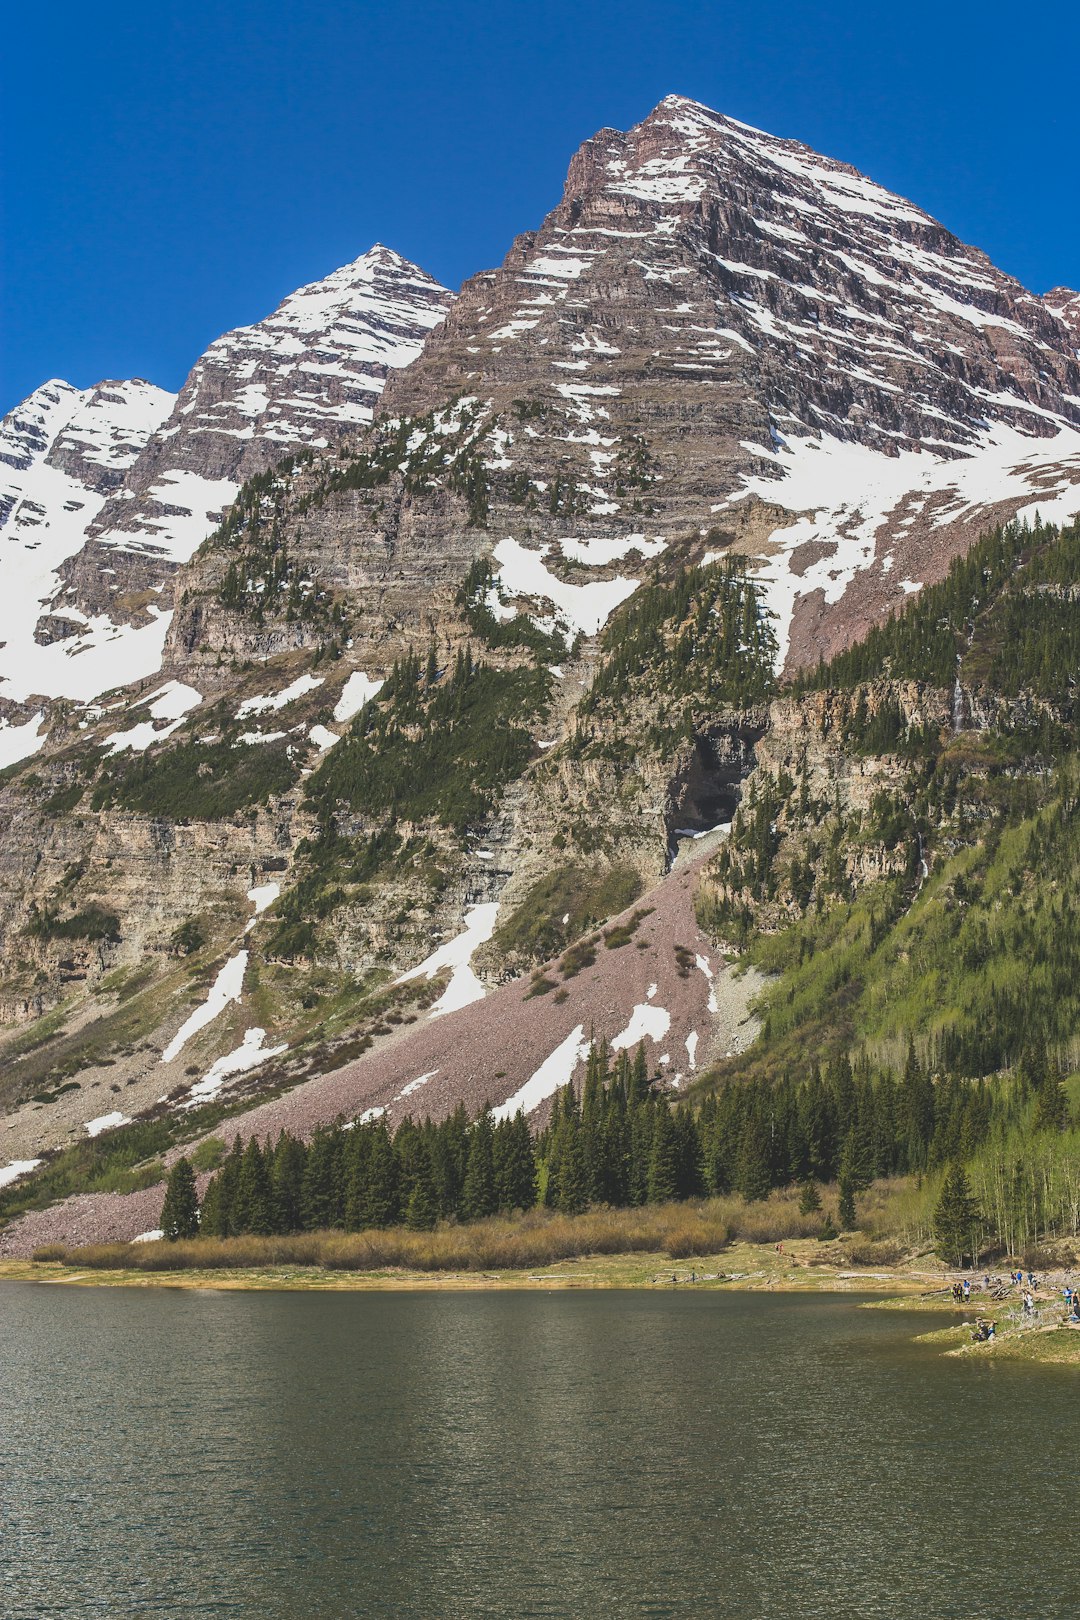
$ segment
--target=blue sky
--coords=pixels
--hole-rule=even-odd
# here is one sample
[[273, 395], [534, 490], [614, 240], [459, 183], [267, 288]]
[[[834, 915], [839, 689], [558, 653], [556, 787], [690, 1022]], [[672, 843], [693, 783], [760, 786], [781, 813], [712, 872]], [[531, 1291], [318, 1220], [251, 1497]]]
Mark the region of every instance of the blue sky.
[[333, 269], [382, 239], [451, 285], [502, 258], [516, 232], [532, 227], [557, 200], [575, 146], [603, 125], [627, 128], [672, 90], [843, 159], [922, 205], [1038, 292], [1058, 282], [1080, 287], [1080, 158], [1075, 77], [1080, 51], [1080, 7], [1057, 0], [1037, 6], [945, 0], [901, 4], [643, 0], [453, 0], [153, 0], [153, 4], [55, 1], [15, 7], [6, 25], [1, 411], [53, 374], [85, 386], [103, 377], [142, 376], [175, 390], [205, 345], [228, 327], [262, 317], [288, 291]]

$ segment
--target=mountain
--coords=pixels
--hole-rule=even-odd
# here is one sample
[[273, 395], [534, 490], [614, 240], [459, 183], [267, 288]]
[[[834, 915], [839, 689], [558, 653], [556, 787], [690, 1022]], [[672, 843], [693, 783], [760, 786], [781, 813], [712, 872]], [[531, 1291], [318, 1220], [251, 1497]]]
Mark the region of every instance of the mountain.
[[0, 487], [9, 636], [0, 657], [1, 694], [19, 701], [37, 695], [91, 699], [111, 687], [153, 672], [159, 666], [168, 614], [168, 580], [218, 522], [245, 478], [304, 446], [323, 450], [370, 419], [389, 371], [409, 363], [446, 310], [450, 294], [418, 268], [379, 244], [352, 263], [291, 295], [264, 321], [225, 334], [199, 359], [177, 397], [142, 383], [102, 384], [84, 395], [63, 382], [46, 384], [0, 423], [0, 459], [13, 469]]
[[[62, 618], [45, 611], [57, 592], [60, 568], [83, 545], [88, 528], [113, 493], [121, 488], [147, 442], [168, 415], [176, 397], [143, 381], [103, 382], [90, 390], [79, 390], [60, 380], [45, 384], [0, 422], [0, 695], [19, 703], [34, 694], [93, 696], [82, 683], [83, 667], [91, 661], [101, 689], [127, 679], [127, 662], [115, 658], [114, 627], [107, 617], [70, 608]], [[67, 637], [83, 651], [78, 667], [69, 663]], [[0, 758], [9, 735], [0, 729]], [[157, 634], [159, 654], [164, 624]]]
[[[908, 917], [928, 929], [939, 862], [953, 907], [1002, 826], [1024, 850], [1069, 791], [1052, 785], [1075, 744], [1075, 532], [1067, 522], [1080, 505], [1080, 373], [1072, 293], [1031, 294], [918, 208], [838, 163], [672, 96], [629, 132], [603, 130], [574, 155], [559, 206], [453, 298], [381, 249], [212, 348], [84, 526], [37, 634], [61, 636], [65, 614], [100, 615], [134, 680], [101, 702], [9, 705], [9, 769], [0, 779], [0, 1007], [10, 1150], [22, 1160], [106, 1134], [159, 1152], [236, 1114], [241, 1131], [304, 1127], [347, 1113], [515, 1104], [539, 1111], [579, 1065], [589, 1029], [624, 1048], [644, 1039], [649, 1062], [681, 1088], [753, 1051], [836, 1055], [834, 1033], [779, 1013], [756, 1023], [753, 976], [731, 971], [740, 950], [770, 970], [797, 931], [800, 1008], [828, 998], [854, 1061], [861, 1032], [846, 987], [868, 946], [855, 927], [845, 956], [830, 931], [848, 905], [874, 948], [906, 962]], [[1017, 858], [1008, 903], [1041, 877]], [[27, 417], [20, 456], [53, 441]], [[814, 982], [806, 952], [834, 963], [828, 986]], [[35, 649], [66, 660], [76, 634]], [[994, 1053], [1016, 1056], [1004, 1023]]]
[[[642, 528], [665, 539], [719, 527], [728, 543], [760, 559], [789, 667], [827, 655], [945, 569], [981, 525], [1037, 501], [1046, 514], [1066, 517], [1080, 501], [1080, 378], [1067, 301], [1049, 307], [918, 208], [796, 142], [776, 139], [679, 97], [670, 97], [630, 133], [603, 130], [574, 156], [562, 202], [536, 231], [520, 236], [502, 267], [465, 285], [448, 322], [386, 393], [386, 411], [416, 413], [464, 389], [498, 416], [499, 486], [524, 476], [542, 498], [558, 483], [560, 509], [551, 523], [541, 509], [533, 531], [611, 539]], [[530, 401], [528, 424], [514, 419], [519, 397]], [[639, 440], [642, 470], [626, 478]], [[519, 515], [503, 506], [499, 527]]]

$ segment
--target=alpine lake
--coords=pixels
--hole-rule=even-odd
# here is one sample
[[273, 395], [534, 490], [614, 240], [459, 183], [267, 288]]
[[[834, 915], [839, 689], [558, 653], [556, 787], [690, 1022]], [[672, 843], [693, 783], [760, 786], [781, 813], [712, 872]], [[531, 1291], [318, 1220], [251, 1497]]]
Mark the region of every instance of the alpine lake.
[[8, 1285], [0, 1287], [0, 1611], [10, 1620], [41, 1616], [207, 1616], [456, 1620], [468, 1617], [627, 1617], [1032, 1620], [1074, 1620], [1080, 1612], [1080, 1443], [1075, 1374], [1067, 1369], [948, 1358], [913, 1337], [935, 1324], [922, 1313], [857, 1309], [858, 1296], [690, 1292], [287, 1293]]

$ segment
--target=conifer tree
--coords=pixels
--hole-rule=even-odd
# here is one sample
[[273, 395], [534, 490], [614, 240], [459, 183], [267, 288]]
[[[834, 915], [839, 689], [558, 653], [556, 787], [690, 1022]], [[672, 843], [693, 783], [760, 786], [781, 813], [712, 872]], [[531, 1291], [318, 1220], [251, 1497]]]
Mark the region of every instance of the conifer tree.
[[524, 1114], [519, 1112], [510, 1120], [501, 1122], [495, 1127], [493, 1146], [493, 1165], [498, 1209], [505, 1211], [530, 1209], [535, 1205], [537, 1196], [537, 1169], [531, 1134]]
[[817, 1184], [811, 1176], [803, 1182], [800, 1191], [799, 1212], [803, 1217], [821, 1210], [821, 1198]]
[[691, 1107], [684, 1103], [675, 1112], [675, 1123], [678, 1165], [677, 1176], [677, 1196], [682, 1199], [700, 1196], [705, 1192], [704, 1163], [700, 1135]]
[[468, 1154], [461, 1200], [461, 1212], [467, 1220], [481, 1219], [496, 1213], [498, 1205], [495, 1182], [492, 1121], [489, 1108], [485, 1108], [470, 1132]]
[[855, 1230], [857, 1222], [854, 1181], [851, 1176], [846, 1173], [839, 1178], [839, 1203], [838, 1210], [841, 1229], [845, 1231]]
[[244, 1148], [233, 1207], [233, 1220], [238, 1231], [267, 1235], [275, 1229], [272, 1186], [266, 1162], [257, 1139], [252, 1136]]
[[657, 1109], [654, 1125], [648, 1171], [648, 1202], [667, 1202], [675, 1199], [679, 1192], [679, 1139], [674, 1118], [670, 1109], [664, 1104]]
[[323, 1129], [316, 1132], [308, 1148], [301, 1189], [301, 1204], [303, 1224], [306, 1230], [326, 1229], [335, 1226], [338, 1200], [338, 1159], [337, 1144], [331, 1131]]
[[227, 1235], [223, 1206], [223, 1179], [220, 1172], [210, 1179], [199, 1213], [199, 1235], [209, 1237], [223, 1237]]
[[763, 1122], [757, 1113], [753, 1111], [745, 1121], [740, 1144], [735, 1188], [748, 1203], [766, 1198], [771, 1185], [768, 1144]]
[[934, 1212], [934, 1225], [937, 1253], [949, 1263], [958, 1266], [963, 1264], [965, 1255], [970, 1255], [973, 1261], [977, 1259], [981, 1218], [963, 1166], [957, 1163], [950, 1168], [946, 1175], [939, 1200]]
[[561, 1117], [554, 1135], [549, 1170], [548, 1202], [564, 1214], [579, 1214], [589, 1206], [591, 1179], [585, 1159], [585, 1139], [582, 1121], [575, 1105], [572, 1088], [568, 1086], [564, 1094]]
[[173, 1167], [169, 1175], [160, 1220], [161, 1228], [165, 1239], [171, 1241], [198, 1236], [199, 1229], [199, 1212], [194, 1172], [188, 1159], [182, 1156]]
[[362, 1208], [363, 1225], [377, 1228], [389, 1226], [397, 1220], [400, 1213], [399, 1179], [398, 1164], [386, 1125], [381, 1119], [373, 1130], [367, 1159]]
[[415, 1160], [414, 1179], [405, 1212], [405, 1224], [412, 1231], [428, 1231], [434, 1229], [438, 1216], [438, 1208], [430, 1159], [426, 1149], [422, 1146]]
[[282, 1132], [273, 1153], [271, 1164], [271, 1177], [276, 1229], [286, 1233], [300, 1231], [302, 1224], [302, 1189], [306, 1152], [304, 1144], [288, 1133]]

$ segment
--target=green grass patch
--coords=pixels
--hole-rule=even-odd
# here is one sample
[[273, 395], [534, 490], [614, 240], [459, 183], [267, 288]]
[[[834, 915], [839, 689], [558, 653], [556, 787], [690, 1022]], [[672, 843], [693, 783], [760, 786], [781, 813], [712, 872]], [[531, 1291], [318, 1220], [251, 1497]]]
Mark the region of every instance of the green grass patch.
[[637, 870], [628, 864], [592, 869], [581, 863], [572, 863], [538, 879], [515, 910], [499, 921], [493, 934], [493, 944], [504, 957], [513, 953], [528, 959], [550, 959], [565, 949], [568, 943], [633, 903], [641, 895], [642, 879]]

